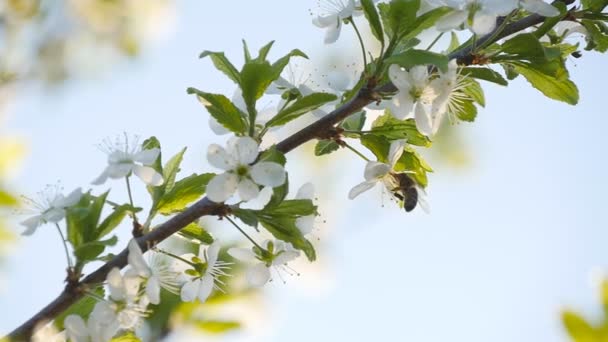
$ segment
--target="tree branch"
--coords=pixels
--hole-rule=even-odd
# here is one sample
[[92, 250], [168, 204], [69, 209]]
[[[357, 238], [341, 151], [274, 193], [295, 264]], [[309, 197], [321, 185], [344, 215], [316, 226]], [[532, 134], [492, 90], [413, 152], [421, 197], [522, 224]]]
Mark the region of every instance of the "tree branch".
[[[30, 340], [35, 327], [42, 322], [49, 321], [55, 318], [85, 295], [87, 289], [95, 287], [104, 282], [110, 270], [115, 267], [122, 268], [127, 265], [128, 248], [125, 248], [121, 253], [86, 277], [77, 284], [71, 288], [67, 288], [55, 299], [36, 314], [14, 330], [7, 337], [12, 341]], [[277, 149], [283, 153], [287, 153], [309, 141], [320, 137], [335, 125], [350, 115], [359, 111], [376, 100], [375, 94], [398, 91], [391, 82], [374, 89], [364, 87], [348, 102], [336, 109], [326, 116], [295, 133], [276, 145]], [[148, 233], [136, 239], [139, 245], [144, 252], [201, 217], [215, 214], [225, 205], [214, 203], [205, 197]], [[545, 18], [538, 15], [531, 15], [508, 25], [500, 33], [492, 32], [480, 38], [477, 43], [482, 44], [491, 39], [497, 40], [543, 22]], [[448, 54], [449, 59], [457, 59], [460, 65], [471, 65], [475, 46], [468, 46]], [[572, 0], [560, 0], [568, 5]]]

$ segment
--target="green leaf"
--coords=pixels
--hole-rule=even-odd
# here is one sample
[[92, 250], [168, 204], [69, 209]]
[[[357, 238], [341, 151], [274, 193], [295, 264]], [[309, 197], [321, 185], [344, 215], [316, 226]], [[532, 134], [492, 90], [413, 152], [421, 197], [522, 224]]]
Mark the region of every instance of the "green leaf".
[[188, 147], [184, 147], [184, 148], [170, 159], [165, 165], [163, 169], [163, 176], [164, 182], [162, 185], [164, 192], [169, 191], [172, 189], [175, 183], [175, 179], [177, 174], [180, 170], [180, 166], [184, 155]]
[[240, 219], [242, 222], [254, 228], [258, 226], [258, 221], [256, 213], [252, 210], [239, 208], [233, 208], [232, 211], [233, 215]]
[[385, 30], [388, 36], [392, 39], [399, 39], [404, 33], [409, 26], [412, 26], [416, 19], [416, 14], [420, 6], [420, 0], [393, 0], [386, 4], [379, 4], [378, 6], [384, 25]]
[[426, 12], [419, 17], [411, 24], [407, 26], [402, 34], [404, 35], [403, 39], [409, 39], [413, 38], [417, 36], [424, 30], [433, 27], [439, 19], [453, 10], [449, 7], [443, 6], [445, 7], [438, 7], [427, 12]]
[[518, 56], [523, 59], [545, 58], [545, 51], [542, 45], [537, 37], [532, 33], [524, 33], [516, 36], [508, 40], [502, 44], [501, 51], [510, 54]]
[[297, 100], [289, 106], [281, 111], [274, 117], [267, 122], [266, 127], [270, 127], [283, 125], [301, 116], [302, 115], [317, 109], [327, 103], [337, 99], [337, 95], [326, 93], [313, 93]]
[[608, 0], [581, 0], [584, 9], [588, 9], [594, 12], [598, 13], [602, 11], [607, 5], [608, 7]]
[[[349, 116], [338, 126], [343, 129], [349, 131], [358, 131], [362, 130], [366, 120], [366, 115], [365, 111], [362, 111]], [[349, 135], [348, 133], [344, 133], [345, 136], [350, 137], [358, 137], [358, 135]]]
[[[273, 68], [268, 62], [252, 60], [244, 65], [241, 72], [241, 84], [242, 95], [250, 115], [252, 110], [255, 110], [255, 105], [257, 100], [262, 97], [270, 84], [276, 79], [277, 79], [280, 74], [275, 76]], [[254, 125], [255, 123], [250, 118], [250, 125]]]
[[547, 97], [573, 105], [577, 104], [579, 97], [578, 89], [574, 83], [567, 78], [567, 74], [559, 78], [553, 77], [538, 69], [537, 66], [529, 63], [521, 62], [511, 62], [510, 64], [516, 72], [524, 76], [532, 86], [540, 91]]
[[285, 67], [286, 67], [292, 57], [301, 57], [307, 59], [308, 59], [308, 57], [305, 53], [298, 49], [295, 49], [291, 51], [286, 55], [280, 58], [274, 63], [272, 64], [273, 76], [273, 81], [277, 79], [283, 71]]
[[412, 175], [414, 179], [417, 183], [423, 187], [426, 187], [428, 184], [427, 172], [432, 172], [433, 170], [415, 150], [409, 147], [406, 147], [402, 155], [398, 161], [395, 166], [395, 171], [410, 171], [414, 172]]
[[257, 56], [256, 61], [261, 62], [266, 60], [269, 52], [272, 47], [274, 43], [274, 41], [271, 41], [266, 45], [262, 47], [259, 51], [258, 58]]
[[497, 72], [489, 68], [483, 67], [463, 67], [461, 70], [461, 74], [464, 76], [468, 76], [477, 79], [479, 79], [494, 83], [505, 86], [509, 85], [508, 84], [507, 80], [503, 79], [505, 78]]
[[285, 200], [278, 205], [278, 206], [263, 210], [264, 213], [281, 216], [285, 216], [292, 217], [296, 218], [302, 216], [307, 216], [312, 215], [317, 213], [317, 208], [310, 199], [295, 199], [291, 200]]
[[128, 213], [135, 213], [141, 211], [141, 208], [135, 208], [130, 205], [126, 204], [115, 207], [113, 212], [105, 218], [102, 222], [97, 228], [97, 234], [96, 232], [97, 239], [101, 238], [112, 232], [122, 221]]
[[112, 238], [105, 240], [88, 242], [81, 245], [74, 249], [74, 254], [79, 262], [84, 263], [88, 262], [93, 261], [104, 251], [107, 246], [112, 246], [116, 244], [118, 240], [116, 236], [113, 236]]
[[388, 153], [390, 146], [389, 140], [382, 136], [373, 134], [364, 134], [360, 139], [361, 144], [373, 153], [380, 162], [386, 162]]
[[276, 216], [264, 214], [260, 214], [258, 217], [260, 224], [270, 232], [277, 239], [290, 243], [295, 248], [304, 252], [310, 262], [314, 261], [316, 258], [316, 254], [311, 242], [304, 238], [302, 234], [295, 224], [295, 218], [284, 216]]
[[76, 248], [84, 243], [94, 241], [98, 238], [97, 233], [97, 227], [106, 198], [109, 192], [107, 192], [97, 197], [93, 196], [89, 193], [84, 194], [79, 202], [66, 210], [66, 215], [67, 237], [71, 244]]
[[226, 97], [220, 94], [214, 94], [203, 92], [195, 88], [191, 87], [187, 89], [188, 94], [196, 94], [208, 111], [222, 126], [231, 131], [237, 133], [243, 133], [246, 129], [246, 124], [244, 120], [245, 114]]
[[485, 99], [483, 90], [478, 82], [472, 79], [468, 79], [465, 87], [461, 91], [469, 97], [469, 98], [483, 107], [485, 107]]
[[273, 195], [272, 195], [270, 200], [266, 205], [264, 209], [265, 210], [276, 206], [280, 204], [286, 197], [289, 191], [289, 186], [288, 175], [286, 175], [286, 179], [284, 184], [278, 187], [273, 188]]
[[387, 139], [390, 140], [406, 139], [408, 144], [426, 147], [430, 147], [432, 143], [431, 143], [430, 139], [418, 131], [416, 124], [414, 119], [398, 120], [391, 115], [389, 110], [386, 110], [384, 114], [376, 119], [372, 124], [372, 128], [371, 130], [372, 134], [382, 136]]
[[[56, 328], [61, 331], [65, 329], [64, 325], [64, 321], [66, 317], [73, 314], [79, 316], [86, 321], [94, 308], [98, 301], [97, 299], [92, 296], [85, 296], [65, 310], [58, 315], [53, 322]], [[105, 292], [103, 286], [101, 286], [89, 291], [91, 291], [96, 297], [104, 298]]]
[[249, 49], [245, 40], [243, 38], [242, 42], [243, 46], [243, 50], [245, 63], [250, 62], [252, 59]]
[[238, 71], [234, 66], [225, 56], [223, 52], [203, 51], [199, 56], [199, 58], [203, 58], [209, 56], [217, 70], [221, 71], [223, 73], [235, 83], [240, 85], [240, 75]]
[[159, 202], [157, 208], [158, 212], [163, 215], [169, 215], [181, 211], [186, 208], [187, 205], [201, 197], [205, 192], [207, 183], [216, 175], [212, 173], [199, 174], [193, 174], [178, 181], [174, 184], [173, 188], [164, 195]]
[[384, 45], [384, 35], [380, 18], [375, 6], [374, 2], [371, 0], [362, 0], [361, 3], [365, 16], [369, 22], [372, 34]]
[[599, 52], [606, 52], [608, 49], [608, 37], [600, 28], [601, 23], [596, 21], [588, 20], [582, 20], [581, 23], [587, 31], [587, 36], [590, 41], [585, 50], [595, 50]]
[[213, 243], [214, 241], [213, 237], [202, 227], [194, 222], [189, 224], [178, 232], [179, 235], [188, 239], [196, 240], [203, 244], [209, 245]]
[[413, 67], [419, 65], [435, 65], [440, 70], [447, 73], [449, 60], [446, 55], [436, 53], [424, 50], [411, 49], [390, 57], [386, 59], [386, 63], [391, 64], [397, 64], [409, 70]]
[[545, 18], [543, 24], [537, 29], [532, 33], [539, 39], [549, 32], [553, 27], [561, 21], [567, 13], [567, 5], [560, 1], [556, 1], [551, 4], [560, 11], [560, 15], [554, 16], [556, 17], [551, 17]]
[[331, 140], [319, 140], [315, 146], [315, 148], [314, 152], [315, 156], [320, 156], [329, 154], [339, 149], [341, 147], [335, 141]]
[[450, 31], [451, 35], [450, 43], [446, 51], [448, 53], [450, 53], [456, 50], [460, 45], [460, 43], [457, 35], [454, 31]]
[[461, 121], [473, 122], [476, 118], [478, 112], [476, 107], [473, 102], [474, 101], [468, 100], [464, 100], [462, 101], [461, 101], [458, 108], [460, 108], [454, 113]]
[[259, 158], [259, 161], [270, 162], [274, 162], [279, 164], [283, 166], [285, 166], [286, 162], [286, 158], [284, 154], [281, 152], [277, 150], [276, 145], [274, 145], [263, 152], [262, 152]]

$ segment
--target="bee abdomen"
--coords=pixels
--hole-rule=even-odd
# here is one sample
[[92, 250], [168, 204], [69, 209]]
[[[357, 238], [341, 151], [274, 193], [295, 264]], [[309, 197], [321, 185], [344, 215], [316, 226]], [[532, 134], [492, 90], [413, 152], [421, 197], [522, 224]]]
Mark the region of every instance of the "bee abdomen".
[[414, 187], [410, 187], [405, 190], [404, 203], [404, 208], [406, 212], [410, 212], [415, 209], [416, 206], [418, 202], [418, 192], [416, 188]]

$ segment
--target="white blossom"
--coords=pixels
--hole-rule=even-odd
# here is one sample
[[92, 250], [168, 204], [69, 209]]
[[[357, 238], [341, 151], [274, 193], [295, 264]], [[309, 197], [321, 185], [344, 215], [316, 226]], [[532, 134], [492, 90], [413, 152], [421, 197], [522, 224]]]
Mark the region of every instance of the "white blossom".
[[25, 199], [31, 207], [28, 211], [34, 214], [33, 216], [21, 222], [27, 229], [21, 234], [26, 235], [32, 235], [36, 230], [40, 226], [47, 223], [57, 223], [65, 217], [67, 208], [74, 205], [79, 202], [82, 196], [81, 188], [76, 189], [66, 196], [61, 193], [61, 188], [57, 186], [48, 186], [46, 189], [38, 194], [39, 199], [37, 200], [26, 198]]
[[[371, 189], [379, 183], [383, 184], [389, 188], [388, 184], [394, 182], [391, 173], [402, 154], [406, 145], [405, 140], [396, 140], [391, 143], [388, 157], [389, 163], [384, 163], [376, 161], [369, 161], [366, 165], [364, 173], [365, 181], [357, 185], [351, 189], [348, 196], [352, 200], [362, 193]], [[388, 189], [391, 191], [392, 186]]]
[[[110, 307], [113, 309], [119, 326], [123, 329], [131, 330], [135, 328], [142, 322], [143, 318], [147, 315], [146, 308], [149, 303], [148, 296], [140, 294], [141, 278], [127, 273], [123, 276], [118, 268], [113, 268], [108, 274], [106, 279], [110, 292], [110, 298], [113, 302]], [[121, 304], [116, 305], [115, 303]]]
[[144, 258], [141, 249], [134, 238], [128, 244], [129, 255], [128, 253], [128, 262], [131, 268], [127, 273], [129, 275], [134, 275], [144, 279], [145, 293], [151, 304], [160, 304], [160, 293], [161, 287], [175, 294], [179, 294], [179, 286], [176, 280], [178, 273], [174, 272], [170, 269], [169, 265], [163, 257], [157, 253], [151, 252], [147, 252], [150, 255], [148, 263]]
[[250, 285], [256, 287], [260, 287], [267, 283], [271, 278], [270, 268], [274, 268], [281, 278], [281, 272], [285, 272], [288, 274], [293, 274], [293, 272], [287, 265], [287, 263], [299, 257], [300, 253], [292, 248], [290, 244], [287, 244], [279, 240], [272, 241], [268, 240], [261, 244], [266, 249], [255, 248], [232, 248], [228, 250], [228, 254], [238, 260], [254, 264], [247, 269], [246, 273], [246, 277]]
[[467, 85], [468, 79], [462, 76], [458, 73], [458, 66], [456, 60], [454, 59], [449, 62], [447, 72], [438, 71], [440, 76], [431, 81], [431, 86], [438, 96], [433, 100], [430, 112], [426, 112], [427, 116], [425, 120], [430, 126], [430, 135], [436, 134], [445, 116], [447, 115], [454, 120], [455, 114], [462, 110], [463, 102], [470, 98], [463, 91]]
[[426, 66], [414, 66], [408, 71], [394, 64], [389, 67], [389, 76], [392, 82], [399, 91], [392, 99], [391, 112], [394, 117], [400, 120], [404, 119], [409, 116], [413, 112], [417, 127], [420, 132], [428, 136], [432, 134], [431, 105], [438, 95], [436, 90], [431, 86], [430, 77], [428, 70]]
[[124, 139], [118, 138], [113, 142], [106, 139], [104, 149], [108, 156], [108, 165], [102, 173], [92, 183], [95, 185], [103, 184], [108, 178], [117, 179], [127, 177], [134, 174], [140, 178], [146, 185], [159, 186], [164, 182], [162, 175], [153, 168], [149, 166], [153, 164], [159, 156], [160, 152], [159, 148], [146, 149], [142, 149], [142, 147], [138, 142], [137, 136], [131, 144], [126, 134]]
[[[181, 258], [187, 260], [192, 260], [195, 269], [190, 268], [185, 272], [188, 278], [182, 286], [180, 295], [182, 300], [186, 302], [191, 302], [197, 299], [202, 303], [206, 301], [214, 288], [218, 290], [222, 291], [220, 286], [225, 284], [218, 278], [221, 276], [227, 276], [226, 270], [229, 269], [229, 264], [218, 259], [220, 248], [220, 243], [216, 241], [208, 247], [199, 249], [198, 258], [191, 254], [182, 255]], [[184, 262], [178, 264], [183, 271], [186, 265]]]
[[326, 29], [326, 32], [324, 40], [325, 44], [330, 44], [335, 42], [339, 37], [343, 21], [353, 16], [355, 11], [355, 0], [322, 0], [318, 2], [320, 8], [323, 13], [317, 16], [313, 20], [313, 24], [318, 27]]
[[547, 17], [553, 17], [559, 15], [560, 13], [558, 9], [552, 5], [541, 0], [520, 0], [519, 5], [524, 9], [529, 12], [535, 13]]
[[208, 198], [214, 202], [219, 203], [223, 202], [229, 199], [237, 190], [242, 201], [247, 201], [256, 198], [259, 193], [259, 185], [265, 186], [276, 187], [281, 185], [285, 182], [286, 174], [282, 165], [274, 162], [259, 162], [251, 166], [250, 164], [255, 161], [259, 153], [259, 147], [257, 142], [253, 139], [249, 137], [233, 137], [228, 141], [226, 149], [216, 144], [209, 145], [207, 154], [207, 158], [210, 164], [227, 172], [216, 175], [208, 184], [206, 189]]
[[55, 327], [54, 323], [43, 323], [38, 324], [34, 330], [36, 332], [32, 336], [31, 342], [66, 342], [65, 332], [59, 332]]

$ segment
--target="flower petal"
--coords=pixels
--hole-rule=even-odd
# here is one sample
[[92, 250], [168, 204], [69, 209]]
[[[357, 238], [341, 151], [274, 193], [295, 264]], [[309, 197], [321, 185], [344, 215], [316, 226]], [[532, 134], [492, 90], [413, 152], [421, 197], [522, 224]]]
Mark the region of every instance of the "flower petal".
[[185, 283], [182, 288], [180, 294], [182, 301], [187, 302], [192, 302], [197, 296], [200, 284], [200, 279], [196, 279], [192, 281], [190, 281]]
[[[219, 241], [215, 240], [206, 250], [206, 259], [209, 266], [208, 265], [207, 271], [211, 271], [209, 270], [216, 264], [220, 250], [221, 245], [220, 245]], [[200, 259], [200, 254], [199, 257]]]
[[231, 173], [222, 173], [224, 174], [217, 175], [211, 179], [206, 188], [207, 197], [212, 201], [218, 203], [224, 202], [230, 198], [234, 193], [237, 189], [239, 183], [237, 176]]
[[149, 278], [146, 285], [145, 292], [150, 302], [151, 303], [156, 305], [160, 303], [160, 281], [158, 277], [154, 276], [150, 278]]
[[136, 240], [135, 239], [131, 239], [128, 244], [128, 264], [136, 271], [137, 275], [148, 278], [151, 274], [150, 269], [147, 264], [143, 257], [143, 253]]
[[122, 276], [119, 269], [115, 266], [108, 274], [106, 279], [110, 292], [110, 297], [115, 301], [121, 301], [126, 298], [125, 293], [125, 287]]
[[214, 282], [214, 278], [209, 274], [201, 278], [201, 282], [199, 286], [197, 296], [198, 300], [202, 303], [205, 302], [211, 293], [213, 289]]
[[145, 184], [153, 186], [159, 186], [163, 184], [164, 180], [161, 174], [159, 173], [151, 167], [147, 166], [134, 165], [133, 170], [134, 174], [140, 178]]
[[409, 92], [411, 88], [408, 72], [403, 69], [403, 68], [396, 64], [392, 64], [389, 68], [389, 76], [392, 83], [401, 91], [405, 92]]
[[249, 164], [254, 162], [258, 155], [259, 151], [259, 147], [257, 142], [253, 138], [249, 137], [234, 137], [229, 140], [227, 146], [227, 151], [238, 164], [245, 165]]
[[395, 95], [392, 99], [391, 113], [397, 120], [402, 120], [409, 116], [412, 111], [414, 104], [414, 100], [412, 96], [409, 92], [401, 91]]
[[242, 201], [249, 201], [255, 199], [259, 194], [259, 186], [249, 179], [245, 178], [239, 182], [238, 187], [238, 194]]
[[141, 163], [144, 165], [150, 165], [154, 163], [157, 159], [161, 152], [159, 148], [154, 148], [150, 149], [145, 149], [141, 151], [134, 155], [133, 160]]
[[31, 217], [21, 222], [20, 224], [25, 226], [26, 230], [21, 234], [25, 236], [29, 236], [31, 235], [36, 231], [38, 227], [44, 223], [45, 223], [43, 219], [42, 220], [42, 215], [38, 215]]
[[103, 184], [107, 180], [109, 175], [106, 168], [98, 177], [91, 182], [91, 184], [95, 185], [99, 185]]
[[553, 17], [559, 15], [560, 11], [555, 7], [541, 0], [522, 0], [520, 3], [523, 8], [528, 11], [534, 13], [547, 17]]
[[367, 181], [357, 185], [351, 189], [348, 196], [351, 200], [355, 198], [362, 193], [372, 188], [376, 185], [376, 181]]
[[440, 31], [447, 31], [458, 28], [461, 25], [467, 20], [468, 12], [463, 10], [457, 10], [441, 18], [436, 24], [436, 29]]
[[207, 155], [207, 159], [210, 164], [215, 167], [224, 170], [230, 170], [234, 169], [237, 165], [236, 160], [231, 156], [229, 152], [225, 150], [222, 146], [216, 144], [212, 144], [208, 146]]
[[315, 215], [307, 215], [309, 216], [298, 217], [295, 222], [296, 227], [298, 228], [303, 235], [306, 235], [312, 232], [314, 225]]
[[286, 175], [285, 171], [282, 165], [274, 162], [260, 162], [251, 167], [250, 173], [251, 177], [255, 183], [265, 186], [276, 187], [281, 185], [285, 183]]
[[489, 14], [481, 12], [477, 12], [474, 16], [471, 30], [478, 35], [484, 35], [490, 33], [496, 26], [496, 15], [492, 14]]
[[320, 28], [325, 28], [334, 25], [338, 25], [339, 20], [338, 15], [334, 14], [332, 15], [322, 16], [318, 16], [312, 20], [314, 25]]
[[299, 257], [300, 253], [296, 251], [284, 251], [279, 254], [273, 259], [273, 265], [283, 265]]
[[327, 27], [324, 39], [324, 43], [327, 44], [331, 44], [337, 41], [340, 35], [342, 24], [342, 23], [339, 19], [336, 24], [337, 25], [332, 25]]
[[249, 248], [235, 248], [237, 247], [228, 249], [227, 253], [234, 258], [241, 261], [249, 262], [257, 260], [255, 253]]
[[116, 179], [123, 178], [130, 174], [135, 164], [131, 163], [119, 163], [117, 164], [110, 164], [106, 169], [109, 178]]
[[64, 325], [66, 332], [66, 336], [69, 340], [77, 342], [85, 341], [89, 341], [89, 332], [86, 325], [84, 321], [80, 316], [73, 314], [66, 316], [64, 321]]
[[396, 140], [391, 143], [388, 157], [391, 167], [394, 167], [402, 155], [404, 151], [404, 149], [406, 145], [406, 140], [402, 139], [398, 140]]
[[214, 117], [210, 116], [208, 121], [210, 129], [216, 134], [219, 135], [224, 135], [230, 133], [231, 131], [226, 128], [217, 121]]
[[77, 188], [69, 194], [68, 195], [68, 196], [57, 201], [54, 201], [53, 205], [54, 207], [63, 208], [68, 207], [74, 205], [79, 202], [82, 196], [82, 192], [81, 188]]
[[433, 132], [433, 121], [429, 112], [425, 108], [423, 104], [417, 103], [415, 107], [415, 119], [416, 125], [419, 131], [423, 134], [427, 136], [431, 136]]
[[391, 169], [391, 165], [375, 161], [369, 161], [366, 165], [364, 172], [364, 177], [366, 181], [374, 181], [374, 182], [383, 177], [389, 173]]
[[312, 182], [307, 182], [300, 187], [295, 197], [295, 199], [314, 199], [314, 195], [315, 191], [314, 184], [310, 183]]
[[260, 287], [267, 283], [270, 278], [270, 271], [263, 263], [259, 263], [247, 269], [246, 273], [246, 277], [250, 285], [254, 287]]

